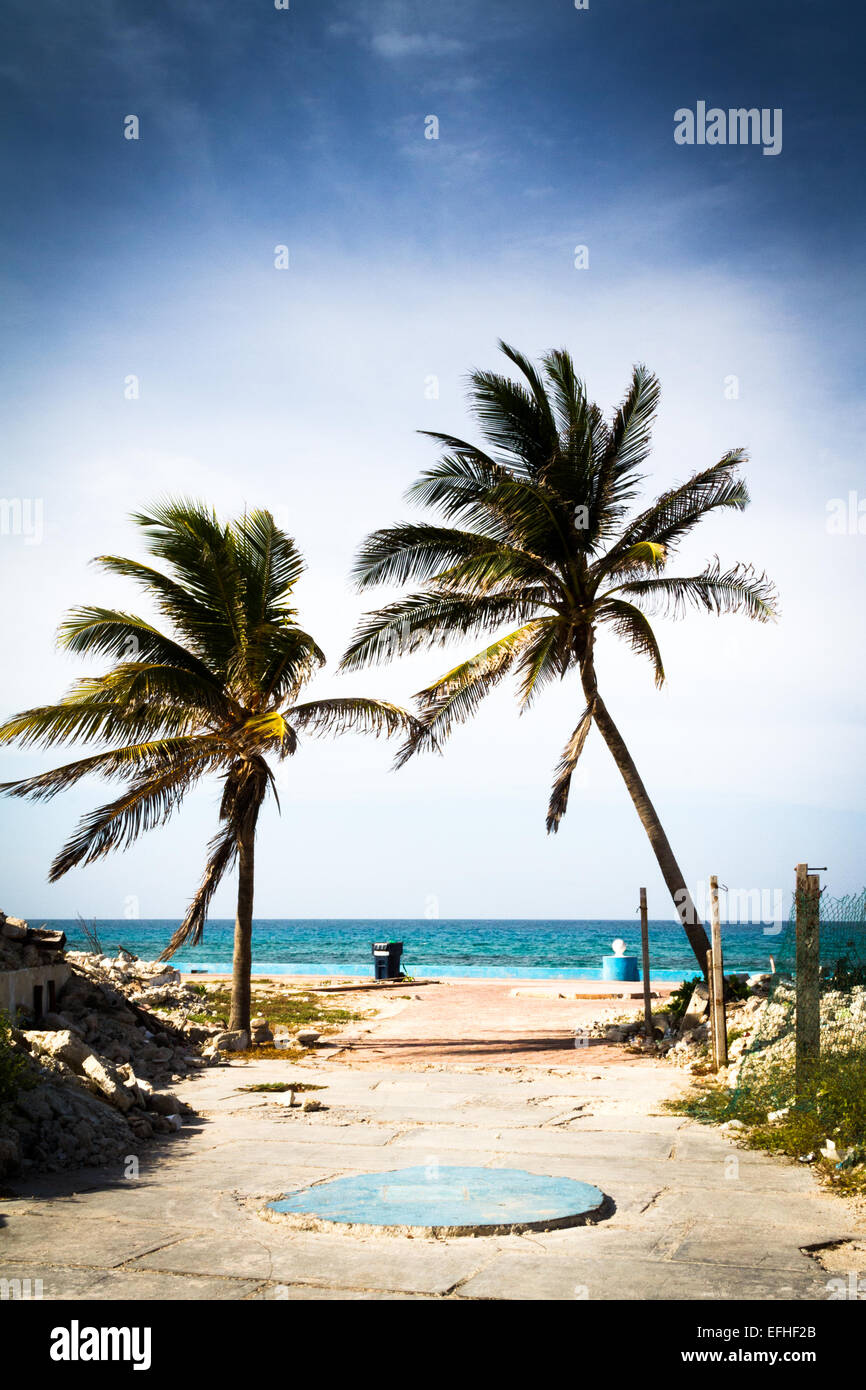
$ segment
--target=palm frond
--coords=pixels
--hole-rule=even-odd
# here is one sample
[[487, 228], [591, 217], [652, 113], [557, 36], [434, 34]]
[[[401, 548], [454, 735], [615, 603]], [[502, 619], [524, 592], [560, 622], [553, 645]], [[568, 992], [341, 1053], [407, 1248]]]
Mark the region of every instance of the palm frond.
[[701, 574], [688, 577], [666, 577], [632, 580], [618, 586], [618, 592], [635, 598], [646, 611], [680, 618], [691, 607], [697, 607], [716, 615], [738, 612], [763, 623], [778, 615], [777, 591], [765, 572], [758, 573], [753, 565], [738, 563], [723, 571], [717, 556]]
[[217, 735], [196, 735], [196, 736], [156, 740], [104, 751], [59, 767], [26, 778], [0, 784], [0, 792], [24, 799], [48, 800], [90, 775], [99, 775], [109, 779], [118, 779], [159, 777], [168, 769], [200, 764], [202, 771], [219, 764], [226, 751], [225, 741]]
[[473, 411], [488, 442], [508, 460], [514, 460], [532, 475], [545, 466], [557, 445], [557, 436], [549, 406], [539, 406], [531, 390], [505, 376], [490, 371], [474, 370], [469, 375], [470, 388], [469, 393]]
[[519, 582], [525, 584], [539, 583], [559, 587], [556, 575], [535, 556], [526, 551], [474, 532], [430, 525], [426, 523], [405, 523], [371, 533], [358, 553], [353, 573], [359, 588], [382, 584], [434, 579], [440, 582], [447, 576], [450, 584], [476, 587], [482, 592], [498, 584]]
[[211, 615], [211, 622], [204, 634], [216, 659], [225, 654], [236, 657], [246, 644], [246, 621], [244, 585], [238, 561], [236, 537], [231, 527], [220, 523], [213, 510], [194, 500], [169, 498], [157, 504], [147, 513], [136, 514], [133, 518], [145, 532], [148, 546], [153, 555], [168, 562], [175, 572], [175, 577]]
[[291, 720], [299, 729], [315, 734], [342, 734], [348, 732], [361, 732], [389, 736], [414, 732], [417, 722], [412, 715], [400, 707], [380, 700], [360, 697], [345, 697], [313, 701], [294, 706], [290, 713]]
[[516, 668], [520, 704], [523, 709], [528, 708], [541, 689], [554, 679], [562, 679], [569, 669], [571, 655], [568, 640], [568, 626], [560, 617], [540, 619], [536, 626], [536, 631], [523, 647]]
[[93, 862], [114, 849], [129, 847], [141, 833], [166, 822], [208, 767], [197, 756], [173, 760], [156, 773], [149, 769], [134, 779], [126, 790], [115, 801], [99, 807], [82, 818], [74, 835], [63, 847], [52, 863], [49, 873], [49, 882], [56, 882], [72, 868]]
[[599, 464], [594, 512], [594, 532], [597, 537], [610, 535], [625, 514], [627, 504], [635, 496], [640, 479], [637, 472], [650, 453], [652, 430], [660, 396], [660, 386], [656, 377], [641, 363], [634, 367], [630, 387], [615, 416], [609, 431], [607, 445]]
[[576, 493], [561, 496], [541, 481], [540, 475], [532, 477], [511, 466], [495, 463], [482, 454], [477, 457], [468, 455], [445, 455], [434, 468], [426, 471], [406, 494], [410, 501], [435, 508], [448, 520], [460, 520], [463, 530], [525, 550], [547, 564], [567, 564], [568, 546], [574, 535], [574, 504], [583, 498]]
[[97, 607], [80, 607], [70, 611], [60, 624], [58, 631], [58, 644], [66, 650], [79, 654], [94, 654], [129, 661], [149, 661], [194, 673], [200, 680], [216, 687], [216, 678], [207, 665], [195, 655], [136, 615]]
[[103, 554], [93, 561], [109, 573], [135, 580], [182, 638], [187, 650], [213, 669], [220, 669], [230, 644], [230, 638], [220, 606], [207, 594], [196, 592], [156, 568], [125, 557]]
[[517, 367], [528, 383], [532, 399], [537, 410], [537, 420], [543, 434], [552, 450], [556, 449], [558, 442], [558, 435], [556, 419], [540, 373], [530, 359], [517, 348], [500, 339], [497, 344], [503, 354]]
[[294, 754], [297, 747], [296, 734], [283, 711], [272, 708], [248, 714], [243, 721], [234, 732], [239, 743], [245, 747], [273, 751], [281, 758]]
[[227, 718], [232, 709], [220, 690], [209, 682], [201, 682], [195, 673], [172, 667], [157, 667], [142, 663], [126, 663], [100, 677], [79, 680], [58, 703], [25, 710], [0, 725], [0, 743], [18, 742], [22, 746], [47, 747], [71, 742], [116, 741], [127, 743], [192, 734], [209, 722]]
[[624, 555], [636, 544], [643, 541], [654, 541], [670, 552], [707, 515], [719, 509], [743, 510], [749, 503], [747, 487], [736, 471], [747, 456], [741, 448], [729, 452], [716, 464], [695, 474], [685, 483], [669, 490], [626, 526], [619, 540], [592, 568], [596, 576], [615, 573]]
[[507, 674], [524, 645], [539, 628], [538, 622], [530, 622], [501, 638], [468, 660], [461, 663], [417, 695], [420, 715], [411, 737], [398, 753], [395, 765], [399, 767], [418, 751], [438, 749], [451, 732], [455, 723], [464, 722], [475, 712], [481, 702]]
[[524, 621], [537, 615], [539, 604], [538, 594], [533, 590], [521, 589], [502, 595], [467, 595], [431, 587], [427, 590], [409, 595], [364, 616], [340, 662], [340, 669], [352, 671], [396, 656], [430, 648], [439, 643], [445, 643], [494, 629], [509, 621]]
[[247, 613], [251, 625], [258, 621], [268, 621], [285, 614], [289, 595], [307, 566], [293, 539], [286, 535], [277, 525], [272, 514], [268, 510], [256, 509], [245, 514], [232, 525], [237, 562], [245, 583]]
[[159, 956], [158, 960], [168, 960], [184, 945], [196, 946], [201, 942], [212, 898], [226, 872], [232, 868], [237, 855], [237, 828], [231, 823], [213, 837], [208, 846], [208, 859], [201, 883], [188, 908], [182, 923], [173, 934], [168, 945]]
[[268, 649], [268, 662], [261, 671], [258, 683], [261, 702], [274, 701], [279, 703], [293, 699], [314, 673], [326, 663], [326, 657], [311, 635], [297, 627], [282, 627], [271, 634]]
[[555, 833], [566, 811], [572, 778], [592, 725], [594, 707], [591, 702], [585, 709], [564, 750], [556, 771], [547, 814], [546, 825], [548, 833]]
[[555, 349], [544, 354], [542, 360], [549, 391], [558, 419], [558, 429], [561, 440], [569, 441], [584, 435], [586, 424], [587, 397], [584, 383], [576, 374], [571, 356], [565, 349]]
[[653, 666], [655, 684], [659, 689], [666, 679], [659, 646], [646, 614], [633, 605], [619, 598], [606, 596], [596, 607], [598, 621], [611, 627], [617, 635], [625, 639], [636, 653], [647, 657]]
[[605, 571], [605, 577], [615, 577], [624, 576], [628, 578], [646, 576], [659, 573], [664, 567], [668, 559], [666, 546], [655, 541], [637, 541], [625, 551], [617, 562], [614, 569]]
[[[490, 490], [497, 484], [526, 480], [511, 469], [466, 446], [465, 451], [457, 454], [446, 453], [406, 491], [406, 499], [416, 505], [433, 509], [449, 522], [460, 520], [464, 526], [493, 539], [506, 541], [513, 540], [514, 531], [507, 507], [490, 496]], [[428, 431], [418, 431], [436, 438], [441, 437]]]

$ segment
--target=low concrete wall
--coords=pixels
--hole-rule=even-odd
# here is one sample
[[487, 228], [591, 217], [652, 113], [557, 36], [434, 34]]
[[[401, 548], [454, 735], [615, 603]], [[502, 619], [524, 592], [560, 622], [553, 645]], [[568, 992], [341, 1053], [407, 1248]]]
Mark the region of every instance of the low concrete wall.
[[70, 966], [64, 963], [39, 966], [10, 971], [0, 971], [0, 1010], [5, 1011], [14, 1022], [16, 1009], [20, 1007], [30, 1010], [33, 1008], [33, 991], [35, 986], [43, 986], [43, 1009], [47, 1011], [49, 1007], [47, 983], [53, 979], [57, 993], [70, 975]]

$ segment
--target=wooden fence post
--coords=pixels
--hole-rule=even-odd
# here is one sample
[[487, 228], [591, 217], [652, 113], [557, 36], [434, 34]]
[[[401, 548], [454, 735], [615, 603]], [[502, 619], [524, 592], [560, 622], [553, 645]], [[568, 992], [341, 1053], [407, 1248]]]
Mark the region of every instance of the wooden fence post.
[[719, 904], [718, 879], [716, 875], [711, 875], [709, 881], [710, 895], [712, 956], [710, 974], [710, 996], [711, 1028], [713, 1047], [713, 1065], [716, 1070], [727, 1065], [728, 1060], [727, 1045], [726, 1017], [724, 997], [724, 979]]
[[707, 953], [707, 1010], [709, 1029], [711, 1064], [712, 1068], [716, 1069], [715, 1018], [715, 1006], [713, 960], [712, 946]]
[[809, 1079], [820, 1056], [820, 888], [817, 874], [809, 874], [807, 864], [797, 864], [796, 869], [796, 1085], [798, 1095]]
[[648, 923], [647, 894], [645, 887], [640, 887], [640, 905], [644, 1012], [644, 1032], [647, 1045], [654, 1045], [655, 1039], [652, 1017]]

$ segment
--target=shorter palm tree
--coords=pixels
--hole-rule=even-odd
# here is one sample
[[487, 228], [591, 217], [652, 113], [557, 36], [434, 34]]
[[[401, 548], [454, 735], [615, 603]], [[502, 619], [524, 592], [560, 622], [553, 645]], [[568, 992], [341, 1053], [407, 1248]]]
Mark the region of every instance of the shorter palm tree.
[[567, 351], [554, 349], [543, 357], [540, 371], [515, 348], [499, 343], [523, 381], [485, 371], [472, 372], [470, 398], [486, 442], [484, 448], [447, 434], [427, 431], [444, 449], [443, 458], [410, 489], [409, 499], [438, 511], [442, 524], [411, 521], [373, 533], [362, 546], [354, 571], [359, 588], [418, 580], [419, 588], [363, 618], [341, 663], [344, 669], [356, 669], [398, 654], [489, 634], [488, 644], [419, 693], [421, 719], [399, 758], [440, 745], [455, 724], [471, 718], [484, 698], [509, 674], [516, 675], [521, 706], [526, 709], [547, 683], [577, 674], [582, 688], [581, 711], [556, 770], [547, 819], [547, 830], [556, 832], [566, 809], [572, 776], [593, 723], [599, 729], [626, 784], [698, 962], [706, 972], [707, 937], [670, 844], [629, 751], [599, 692], [595, 661], [596, 631], [605, 626], [651, 663], [657, 687], [666, 677], [650, 616], [663, 612], [677, 617], [692, 607], [716, 614], [736, 612], [763, 623], [775, 615], [775, 591], [767, 577], [740, 563], [723, 570], [717, 559], [697, 574], [680, 577], [664, 573], [679, 543], [710, 513], [746, 507], [749, 495], [739, 472], [745, 451], [734, 449], [635, 513], [632, 509], [651, 442], [651, 428], [659, 396], [658, 380], [643, 366], [635, 367], [626, 396], [609, 425], [589, 398]]
[[49, 882], [132, 843], [143, 831], [166, 822], [194, 786], [210, 773], [221, 778], [220, 829], [212, 840], [202, 881], [161, 959], [170, 958], [182, 945], [201, 941], [211, 899], [224, 876], [237, 862], [238, 876], [230, 1028], [249, 1030], [255, 843], [258, 816], [269, 790], [277, 797], [272, 765], [296, 753], [299, 733], [336, 734], [356, 730], [388, 735], [412, 733], [414, 722], [403, 709], [380, 700], [353, 697], [297, 702], [303, 687], [326, 659], [312, 637], [300, 627], [290, 598], [305, 564], [294, 542], [277, 527], [270, 512], [257, 509], [226, 525], [200, 502], [169, 500], [133, 519], [143, 528], [151, 555], [164, 562], [169, 572], [123, 557], [103, 556], [97, 561], [107, 572], [137, 580], [171, 626], [170, 634], [127, 612], [88, 606], [71, 611], [59, 629], [59, 643], [66, 650], [111, 658], [114, 664], [104, 675], [79, 680], [61, 701], [24, 711], [0, 726], [0, 742], [42, 747], [81, 741], [112, 745], [82, 759], [0, 787], [13, 796], [45, 801], [93, 774], [124, 783], [120, 797], [86, 815], [50, 867]]

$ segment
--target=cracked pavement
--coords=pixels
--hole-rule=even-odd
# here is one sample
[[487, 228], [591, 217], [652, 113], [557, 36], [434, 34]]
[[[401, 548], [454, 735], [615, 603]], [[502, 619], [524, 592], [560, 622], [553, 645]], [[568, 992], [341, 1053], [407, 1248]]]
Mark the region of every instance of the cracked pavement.
[[[200, 1112], [174, 1139], [147, 1147], [134, 1177], [121, 1170], [89, 1169], [13, 1181], [0, 1198], [0, 1278], [41, 1278], [45, 1299], [444, 1299], [819, 1300], [828, 1298], [828, 1274], [802, 1247], [853, 1239], [864, 1230], [851, 1205], [821, 1190], [808, 1168], [737, 1148], [724, 1133], [663, 1112], [660, 1104], [687, 1084], [682, 1074], [658, 1060], [596, 1061], [590, 1049], [579, 1066], [490, 1068], [357, 1064], [352, 1054], [297, 1065], [246, 1060], [210, 1069], [174, 1089]], [[447, 1238], [300, 1230], [261, 1217], [266, 1200], [336, 1176], [426, 1164], [523, 1168], [536, 1173], [573, 1177], [598, 1185], [614, 1204], [613, 1214], [598, 1224], [518, 1235]], [[244, 1092], [239, 1087], [278, 1078], [318, 1083], [325, 1109], [314, 1113], [288, 1107], [288, 1095]], [[862, 1246], [851, 1246], [853, 1269], [863, 1260]]]

